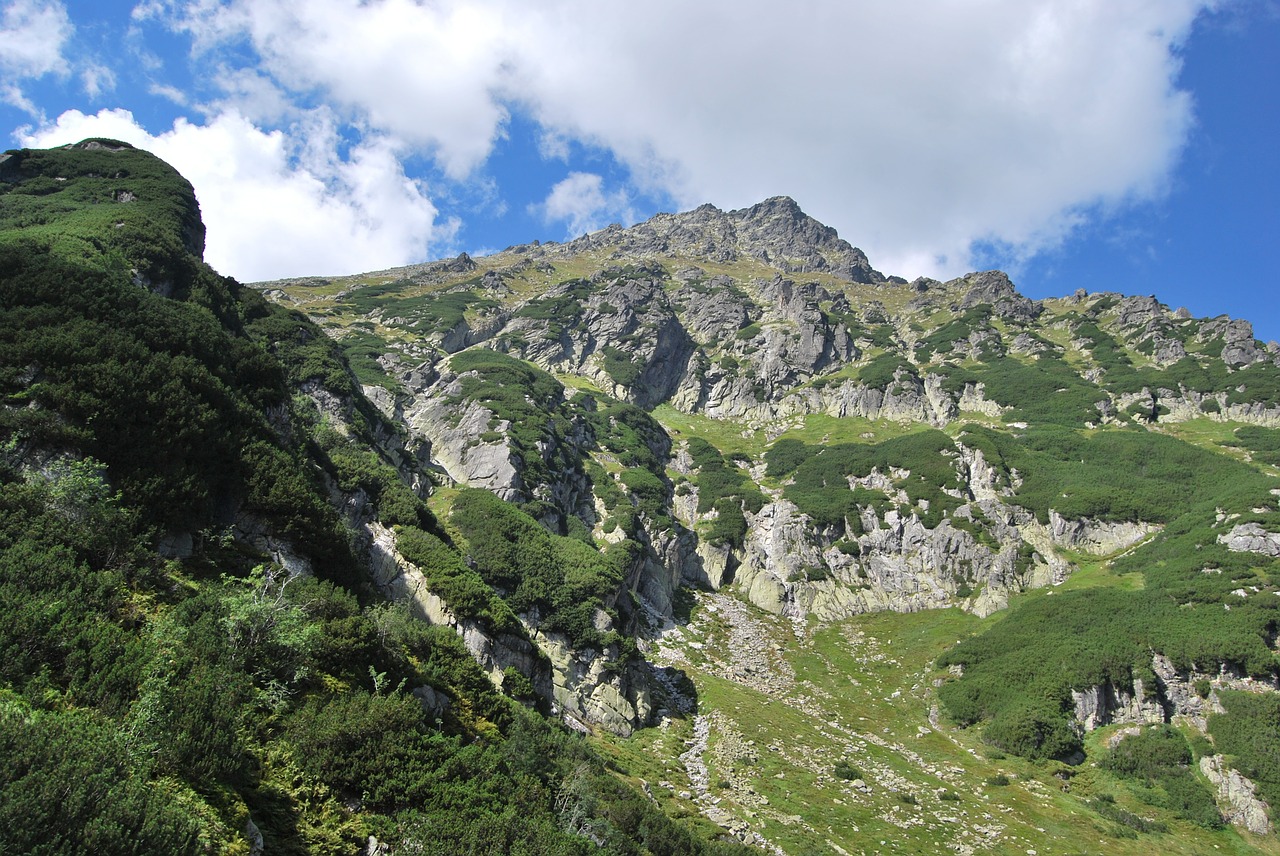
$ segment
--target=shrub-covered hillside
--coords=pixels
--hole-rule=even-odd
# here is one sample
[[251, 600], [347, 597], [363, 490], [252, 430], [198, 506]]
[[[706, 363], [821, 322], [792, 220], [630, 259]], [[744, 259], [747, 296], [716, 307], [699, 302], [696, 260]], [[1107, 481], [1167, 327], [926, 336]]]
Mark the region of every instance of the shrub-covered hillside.
[[357, 524], [396, 526], [403, 542], [432, 544], [419, 560], [427, 577], [465, 566], [450, 537], [419, 496], [430, 479], [404, 450], [396, 430], [365, 401], [341, 351], [309, 321], [218, 275], [201, 262], [202, 228], [191, 187], [165, 163], [121, 143], [93, 140], [63, 149], [0, 155], [0, 849], [14, 853], [358, 853], [376, 836], [386, 852], [557, 853], [731, 853], [712, 828], [670, 821], [583, 741], [543, 715], [517, 674], [499, 691], [457, 635], [373, 594]]
[[126, 145], [97, 140], [64, 149], [0, 155], [0, 846], [16, 852], [649, 853], [1014, 852], [1275, 853], [1277, 699], [1280, 695], [1280, 345], [1257, 343], [1247, 322], [1175, 312], [1151, 299], [1096, 293], [1032, 302], [999, 271], [911, 283], [873, 271], [863, 255], [781, 197], [732, 213], [708, 206], [560, 244], [533, 244], [376, 274], [241, 286], [200, 262], [202, 231], [191, 187], [163, 163]]

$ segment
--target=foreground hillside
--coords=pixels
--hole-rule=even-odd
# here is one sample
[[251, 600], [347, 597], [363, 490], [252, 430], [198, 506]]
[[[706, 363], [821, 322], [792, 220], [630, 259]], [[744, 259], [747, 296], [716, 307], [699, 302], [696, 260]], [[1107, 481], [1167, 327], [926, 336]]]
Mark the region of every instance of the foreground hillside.
[[[638, 636], [642, 660], [601, 710], [600, 684], [582, 683], [553, 656], [554, 696], [563, 713], [633, 738], [608, 745], [669, 787], [655, 793], [672, 812], [696, 811], [745, 837], [759, 834], [790, 852], [877, 849], [878, 834], [905, 850], [1041, 848], [1042, 852], [1149, 849], [1199, 853], [1210, 846], [1273, 848], [1268, 806], [1280, 801], [1278, 665], [1280, 347], [1255, 342], [1247, 321], [1193, 318], [1150, 299], [1096, 293], [1032, 302], [999, 271], [911, 283], [876, 272], [862, 254], [784, 198], [736, 212], [705, 207], [559, 244], [525, 244], [497, 254], [351, 277], [260, 284], [269, 299], [304, 310], [342, 345], [370, 397], [446, 484], [483, 488], [520, 508], [550, 532], [624, 556], [618, 585], [598, 576], [602, 627]], [[516, 609], [544, 650], [566, 623], [516, 595]], [[449, 522], [472, 493], [438, 490], [431, 504]], [[520, 584], [496, 563], [481, 574], [502, 592]], [[694, 679], [681, 698], [658, 667], [677, 667]]]
[[[339, 351], [312, 323], [209, 269], [201, 260], [203, 229], [190, 184], [153, 156], [112, 141], [92, 140], [63, 149], [0, 154], [0, 849], [7, 853], [590, 853], [735, 853], [711, 823], [673, 823], [578, 736], [546, 717], [549, 667], [510, 608], [464, 561], [463, 547], [422, 502], [433, 478], [404, 446], [401, 430], [366, 402]], [[432, 626], [407, 604], [384, 600], [370, 574], [411, 562], [455, 602], [483, 617], [492, 642], [526, 658], [526, 669], [488, 674], [455, 626]], [[602, 561], [546, 538], [548, 572], [563, 575], [570, 561], [607, 573]]]

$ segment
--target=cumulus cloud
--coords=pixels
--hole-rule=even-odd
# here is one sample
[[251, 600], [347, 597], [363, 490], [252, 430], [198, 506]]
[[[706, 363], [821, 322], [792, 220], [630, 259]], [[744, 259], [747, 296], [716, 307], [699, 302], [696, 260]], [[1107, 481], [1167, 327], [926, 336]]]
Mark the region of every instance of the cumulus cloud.
[[566, 237], [570, 239], [600, 228], [612, 221], [632, 221], [635, 213], [630, 209], [625, 191], [605, 192], [601, 175], [572, 171], [566, 178], [556, 184], [543, 202], [532, 207], [534, 213], [541, 216], [546, 223], [566, 222]]
[[[193, 36], [202, 52], [249, 43], [277, 85], [299, 98], [315, 93], [356, 122], [430, 152], [447, 175], [462, 179], [488, 158], [512, 110], [523, 110], [540, 123], [544, 155], [563, 158], [569, 139], [606, 150], [630, 169], [637, 189], [671, 195], [685, 205], [741, 206], [784, 193], [868, 251], [878, 267], [906, 274], [949, 274], [966, 268], [977, 243], [998, 246], [1011, 258], [1051, 247], [1096, 208], [1159, 195], [1193, 122], [1190, 97], [1176, 88], [1177, 50], [1197, 14], [1216, 0], [981, 0], [975, 3], [929, 0], [908, 4], [806, 0], [784, 5], [764, 0], [658, 0], [643, 4], [582, 0], [441, 0], [426, 5], [408, 0], [233, 0], [223, 3], [166, 1], [147, 8]], [[582, 178], [555, 190], [589, 205], [591, 189]]]
[[954, 273], [968, 266], [975, 241], [1000, 242], [1015, 252], [1031, 252], [1059, 241], [1087, 207], [1157, 194], [1183, 144], [1191, 119], [1190, 99], [1173, 86], [1178, 66], [1172, 49], [1184, 38], [1200, 4], [1189, 0], [1141, 0], [1129, 3], [995, 0], [974, 4], [927, 2], [910, 4], [717, 2], [696, 5], [662, 0], [645, 5], [583, 4], [559, 21], [536, 20], [525, 61], [531, 72], [523, 95], [544, 124], [612, 148], [643, 181], [653, 182], [689, 205], [707, 200], [731, 208], [783, 193], [869, 251], [878, 267], [906, 273]]
[[54, 0], [14, 0], [4, 5], [0, 30], [0, 72], [5, 80], [0, 85], [0, 100], [34, 115], [38, 112], [34, 105], [24, 94], [19, 84], [22, 79], [38, 78], [51, 73], [66, 74], [69, 65], [63, 55], [63, 49], [73, 30], [64, 5]]
[[26, 77], [37, 77], [53, 72], [65, 71], [67, 66], [61, 50], [73, 30], [65, 9], [60, 2], [42, 2], [38, 0], [14, 0], [3, 7], [3, 27], [0, 31], [0, 63], [8, 73]]
[[221, 272], [249, 281], [312, 274], [348, 273], [420, 261], [428, 257], [428, 242], [451, 240], [456, 224], [436, 224], [436, 212], [422, 184], [405, 176], [395, 145], [385, 139], [369, 136], [342, 158], [333, 121], [321, 113], [311, 117], [311, 125], [296, 139], [279, 130], [264, 131], [236, 112], [222, 112], [199, 126], [181, 118], [166, 132], [152, 136], [128, 111], [117, 109], [86, 115], [75, 110], [63, 113], [54, 124], [24, 136], [23, 145], [46, 148], [94, 136], [117, 138], [154, 152], [179, 170], [195, 187], [207, 228], [206, 259]]
[[91, 98], [95, 99], [107, 92], [114, 90], [116, 83], [114, 72], [107, 66], [92, 62], [81, 71], [81, 80], [85, 93]]
[[[488, 157], [508, 115], [498, 93], [510, 71], [511, 50], [504, 45], [510, 27], [498, 4], [461, 2], [422, 4], [408, 0], [382, 0], [368, 4], [359, 0], [320, 0], [268, 2], [237, 0], [228, 4], [190, 3], [172, 23], [192, 35], [199, 51], [211, 52], [227, 41], [249, 40], [258, 52], [263, 68], [283, 85], [301, 93], [320, 87], [330, 103], [356, 113], [369, 125], [431, 151], [447, 175], [461, 180]], [[162, 15], [158, 7], [147, 14]]]

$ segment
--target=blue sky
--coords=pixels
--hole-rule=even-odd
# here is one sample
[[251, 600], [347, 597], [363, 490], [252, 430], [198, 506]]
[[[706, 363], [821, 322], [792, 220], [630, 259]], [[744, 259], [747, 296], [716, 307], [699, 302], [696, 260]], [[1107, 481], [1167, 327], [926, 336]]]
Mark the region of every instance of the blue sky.
[[596, 228], [710, 202], [728, 210], [784, 193], [863, 250], [884, 273], [945, 278], [976, 269], [1002, 267], [1033, 298], [1089, 290], [1151, 295], [1202, 317], [1224, 313], [1249, 319], [1262, 340], [1280, 338], [1280, 3], [1266, 0], [923, 0], [911, 3], [744, 0], [549, 0], [534, 4], [516, 0], [0, 0], [0, 127], [10, 147], [59, 145], [89, 136], [113, 136], [148, 148], [178, 167], [196, 186], [209, 231], [207, 259], [240, 280], [359, 272], [537, 240], [562, 240]]

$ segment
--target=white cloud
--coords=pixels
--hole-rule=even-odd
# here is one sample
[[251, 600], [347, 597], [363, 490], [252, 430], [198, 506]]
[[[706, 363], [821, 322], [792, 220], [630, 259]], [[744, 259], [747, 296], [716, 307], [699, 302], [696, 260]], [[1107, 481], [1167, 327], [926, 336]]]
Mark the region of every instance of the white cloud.
[[91, 63], [84, 68], [81, 73], [81, 80], [85, 93], [91, 98], [96, 99], [104, 93], [112, 91], [116, 88], [116, 80], [113, 70], [101, 64]]
[[564, 134], [551, 130], [545, 129], [539, 135], [537, 143], [539, 153], [544, 160], [558, 160], [567, 162], [570, 158], [571, 150], [570, 141]]
[[395, 146], [383, 138], [368, 137], [343, 157], [338, 156], [339, 143], [332, 122], [323, 114], [314, 115], [303, 142], [281, 131], [264, 131], [233, 111], [220, 113], [201, 126], [180, 118], [169, 131], [153, 136], [126, 110], [104, 110], [91, 116], [68, 110], [54, 124], [23, 137], [22, 145], [45, 148], [95, 136], [117, 138], [151, 151], [178, 169], [195, 187], [207, 228], [206, 259], [219, 271], [247, 281], [313, 274], [350, 273], [424, 260], [429, 255], [428, 241], [451, 241], [457, 224], [436, 225], [436, 212], [421, 183], [405, 177]]
[[545, 200], [532, 208], [546, 223], [567, 222], [566, 237], [571, 239], [604, 226], [611, 221], [629, 221], [634, 219], [634, 214], [629, 207], [626, 193], [620, 190], [609, 193], [604, 192], [602, 176], [595, 174], [572, 171], [567, 177], [555, 185]]
[[0, 65], [8, 73], [24, 77], [38, 77], [49, 73], [66, 71], [67, 64], [62, 55], [62, 49], [73, 30], [65, 9], [60, 2], [42, 2], [38, 0], [14, 0], [4, 5], [3, 25], [0, 29]]
[[4, 5], [0, 28], [0, 74], [5, 80], [0, 86], [0, 100], [33, 115], [38, 115], [37, 107], [24, 95], [19, 83], [23, 79], [38, 78], [51, 73], [66, 74], [69, 65], [61, 53], [73, 30], [65, 8], [60, 2], [45, 0], [15, 0]]
[[1022, 254], [1055, 244], [1088, 206], [1156, 194], [1174, 163], [1192, 119], [1189, 98], [1173, 87], [1178, 65], [1171, 50], [1184, 36], [1201, 4], [1190, 0], [1137, 0], [1128, 3], [1003, 0], [959, 4], [945, 0], [907, 4], [850, 3], [684, 2], [661, 0], [645, 4], [576, 4], [572, 15], [534, 19], [525, 40], [523, 95], [545, 125], [610, 148], [639, 174], [691, 205], [705, 200], [733, 208], [783, 193], [866, 249], [880, 268], [907, 273], [956, 273], [968, 265], [973, 241], [991, 240]]
[[149, 94], [166, 99], [176, 105], [181, 106], [187, 106], [189, 102], [187, 94], [176, 87], [170, 85], [158, 84], [153, 83], [148, 88]]
[[192, 35], [200, 51], [213, 51], [224, 41], [248, 38], [261, 56], [262, 67], [285, 86], [302, 93], [320, 86], [332, 104], [357, 114], [362, 121], [406, 141], [430, 149], [445, 172], [454, 178], [464, 178], [488, 157], [508, 115], [497, 94], [508, 73], [509, 49], [503, 46], [507, 26], [494, 4], [457, 2], [422, 4], [407, 0], [364, 3], [357, 0], [278, 0], [274, 2], [239, 0], [224, 5], [201, 1], [187, 5], [174, 25]]
[[219, 103], [222, 108], [236, 110], [257, 123], [273, 124], [296, 118], [300, 111], [291, 99], [268, 76], [253, 68], [231, 68], [223, 66], [216, 71], [217, 85], [225, 94]]
[[431, 152], [449, 176], [462, 179], [489, 157], [512, 108], [527, 110], [541, 123], [544, 156], [564, 157], [568, 139], [608, 150], [631, 168], [637, 187], [671, 194], [683, 204], [745, 205], [783, 193], [866, 249], [879, 267], [908, 275], [957, 273], [968, 265], [975, 242], [990, 242], [1018, 258], [1055, 244], [1094, 207], [1159, 196], [1193, 121], [1190, 97], [1176, 89], [1177, 47], [1197, 14], [1216, 0], [919, 0], [909, 3], [742, 0], [656, 0], [646, 4], [581, 0], [440, 0], [429, 4], [403, 0], [196, 0], [180, 6], [170, 0], [147, 7], [193, 35], [202, 51], [247, 42], [261, 55], [261, 68], [296, 99], [318, 94], [348, 119]]

